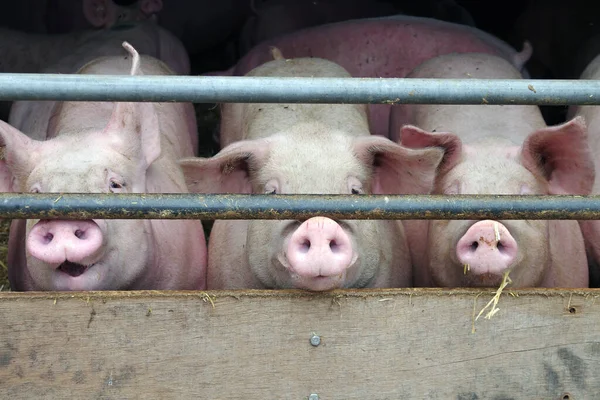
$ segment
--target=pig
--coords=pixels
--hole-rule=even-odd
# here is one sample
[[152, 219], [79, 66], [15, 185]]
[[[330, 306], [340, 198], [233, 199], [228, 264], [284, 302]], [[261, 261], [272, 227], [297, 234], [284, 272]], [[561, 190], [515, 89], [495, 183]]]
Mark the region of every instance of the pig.
[[[266, 41], [254, 48], [229, 70], [210, 73], [210, 75], [242, 75], [269, 60], [269, 47], [277, 47], [288, 57], [319, 57], [335, 62], [345, 68], [354, 77], [369, 77], [402, 78], [423, 61], [441, 54], [475, 52], [487, 53], [502, 56], [513, 63], [517, 69], [521, 69], [531, 54], [533, 48], [526, 42], [522, 52], [518, 53], [510, 46], [491, 35], [472, 27], [444, 22], [431, 19], [405, 16], [389, 17], [357, 20], [342, 22], [306, 29]], [[369, 105], [369, 118], [373, 134], [387, 136], [388, 130], [390, 104]]]
[[[212, 158], [188, 158], [180, 160], [190, 191], [205, 193], [304, 194], [428, 193], [443, 152], [436, 148], [417, 150], [407, 149], [383, 137], [370, 136], [365, 105], [270, 104], [224, 104], [221, 134], [230, 144]], [[398, 221], [336, 221], [319, 215], [305, 220], [265, 221], [215, 220], [209, 243], [209, 262], [206, 285], [211, 289], [268, 288], [296, 288], [317, 291], [344, 288], [402, 287], [411, 285], [411, 263], [402, 226]], [[349, 77], [348, 72], [335, 63], [319, 58], [284, 59], [278, 50], [273, 51], [273, 60], [249, 72], [247, 76], [284, 76]]]
[[[570, 118], [577, 117], [584, 118], [588, 127], [589, 137], [589, 142], [595, 165], [596, 174], [591, 193], [595, 195], [600, 194], [600, 174], [598, 173], [600, 166], [600, 107], [596, 106], [570, 106], [568, 114]], [[584, 236], [590, 269], [590, 286], [595, 287], [600, 287], [600, 221], [596, 220], [590, 220], [586, 221], [580, 221], [580, 226]], [[580, 78], [586, 80], [596, 80], [600, 79], [600, 56], [597, 55], [584, 70]]]
[[452, 0], [395, 1], [393, 5], [390, 1], [353, 0], [267, 0], [263, 1], [251, 0], [253, 14], [246, 21], [241, 31], [239, 43], [241, 56], [245, 54], [253, 47], [266, 40], [304, 28], [354, 19], [388, 16], [396, 14], [415, 15], [474, 26], [474, 20], [465, 9]]
[[[73, 73], [95, 58], [103, 56], [118, 55], [122, 50], [121, 44], [124, 40], [132, 44], [140, 53], [150, 55], [163, 61], [178, 74], [187, 74], [189, 70], [189, 60], [184, 48], [177, 39], [151, 21], [147, 21], [123, 30], [109, 30], [89, 31], [78, 34], [52, 35], [48, 36], [21, 34], [15, 33], [10, 36], [1, 36], [13, 40], [0, 50], [5, 57], [4, 72]], [[48, 128], [43, 124], [49, 122], [54, 103], [45, 101], [18, 101], [13, 104], [9, 115], [6, 107], [3, 119], [27, 133], [31, 137], [38, 140], [45, 140]], [[193, 149], [197, 149], [198, 140], [196, 136], [193, 141]]]
[[358, 18], [366, 18], [397, 14], [400, 10], [395, 6], [385, 2], [365, 0], [324, 0], [320, 1], [308, 0], [270, 0], [261, 2], [250, 0], [252, 4], [252, 15], [246, 20], [241, 30], [239, 37], [240, 55], [244, 55], [255, 46], [266, 40], [304, 28]]
[[96, 28], [106, 29], [122, 23], [139, 22], [155, 16], [162, 8], [162, 0], [28, 0], [21, 0], [17, 2], [4, 2], [3, 11], [0, 15], [0, 26], [11, 29], [29, 33], [48, 34], [65, 33]]
[[[155, 16], [161, 10], [163, 5], [162, 0], [87, 0], [81, 1], [83, 13], [87, 21], [94, 27], [108, 29], [123, 23], [127, 23], [144, 21]], [[61, 1], [72, 2], [75, 0], [62, 0]]]
[[190, 73], [189, 58], [184, 47], [172, 34], [156, 25], [152, 20], [111, 29], [101, 30], [89, 30], [65, 34], [47, 35], [31, 34], [5, 29], [0, 29], [0, 55], [2, 59], [0, 66], [0, 72], [13, 73], [36, 73], [40, 72], [57, 73], [65, 73], [64, 68], [71, 68], [75, 59], [82, 65], [96, 57], [118, 54], [121, 42], [126, 41], [136, 44], [142, 54], [150, 55], [163, 61], [178, 74], [184, 75]]
[[[39, 125], [50, 127], [44, 140], [33, 139], [15, 127], [0, 120], [0, 144], [4, 149], [5, 158], [0, 164], [2, 191], [42, 193], [187, 193], [183, 173], [176, 163], [179, 158], [192, 156], [192, 137], [195, 133], [193, 108], [190, 103], [54, 102], [51, 122], [36, 120]], [[12, 220], [8, 248], [9, 279], [13, 290], [114, 290], [137, 289], [204, 289], [206, 272], [206, 245], [201, 222], [192, 220]], [[82, 67], [77, 73], [103, 75], [126, 74], [171, 75], [172, 71], [163, 62], [148, 56], [140, 57], [133, 47], [125, 42], [129, 56], [110, 56], [97, 58]]]
[[[579, 117], [557, 126], [546, 126], [537, 106], [505, 105], [396, 105], [391, 112], [390, 130], [400, 130], [400, 144], [415, 149], [434, 147], [445, 149], [445, 156], [438, 169], [433, 194], [539, 195], [558, 194], [587, 195], [591, 191], [595, 175], [585, 122]], [[577, 221], [567, 220], [479, 220], [434, 220], [427, 221], [404, 221], [415, 269], [415, 285], [420, 286], [498, 286], [506, 272], [510, 272], [513, 287], [587, 287], [589, 283], [584, 243]], [[520, 72], [504, 59], [487, 54], [472, 53], [444, 55], [426, 61], [409, 74], [408, 78], [479, 79], [522, 79]]]
[[[127, 25], [121, 25], [108, 29], [98, 29], [51, 35], [26, 33], [0, 28], [0, 72], [11, 73], [71, 73], [96, 57], [119, 54], [121, 50], [120, 44], [124, 41], [132, 43], [140, 53], [150, 55], [160, 59], [178, 74], [190, 74], [190, 62], [187, 52], [179, 40], [167, 31], [159, 27], [155, 22], [149, 20]], [[11, 102], [0, 102], [0, 119], [7, 120]]]

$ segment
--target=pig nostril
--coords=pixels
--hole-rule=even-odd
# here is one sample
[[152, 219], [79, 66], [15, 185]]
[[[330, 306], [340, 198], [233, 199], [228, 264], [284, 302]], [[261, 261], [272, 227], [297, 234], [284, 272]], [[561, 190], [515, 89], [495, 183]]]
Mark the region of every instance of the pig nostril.
[[477, 241], [473, 241], [475, 242], [472, 242], [470, 246], [470, 250], [474, 252], [475, 251], [476, 251], [479, 245]]
[[501, 253], [506, 251], [505, 246], [501, 243], [503, 242], [498, 242], [496, 246], [497, 246], [497, 248]]
[[53, 236], [54, 237], [52, 233], [46, 233], [48, 234], [44, 235], [43, 239], [44, 239], [45, 244], [49, 243], [53, 240]]
[[333, 253], [337, 253], [339, 251], [339, 247], [340, 247], [335, 240], [332, 240], [329, 244], [329, 246], [331, 250]]
[[79, 229], [77, 229], [74, 234], [78, 239], [83, 239], [85, 235], [85, 232]]
[[301, 253], [308, 253], [309, 249], [310, 251], [311, 244], [309, 240], [307, 239], [305, 239], [300, 246], [299, 250], [300, 250]]

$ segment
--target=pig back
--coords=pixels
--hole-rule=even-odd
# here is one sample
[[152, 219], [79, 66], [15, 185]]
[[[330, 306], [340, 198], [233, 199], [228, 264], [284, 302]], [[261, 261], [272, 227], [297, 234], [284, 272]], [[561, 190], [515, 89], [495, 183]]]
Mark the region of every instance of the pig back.
[[[518, 145], [534, 130], [546, 127], [538, 106], [510, 105], [448, 105], [426, 104], [393, 105], [390, 120], [390, 138], [397, 139], [402, 125], [412, 124], [428, 131], [439, 132], [451, 132], [459, 136], [464, 144], [476, 144], [484, 138], [505, 138]], [[406, 78], [465, 79], [522, 79], [521, 73], [508, 61], [500, 57], [482, 53], [443, 55], [427, 60], [412, 71]]]
[[[344, 131], [350, 136], [357, 136], [369, 134], [368, 114], [366, 105], [354, 104], [283, 104], [253, 103], [245, 104], [236, 103], [222, 105], [221, 144], [222, 148], [236, 141], [247, 139], [257, 139], [283, 133], [289, 128], [305, 123], [318, 121], [324, 126], [340, 131]], [[335, 63], [319, 58], [297, 58], [272, 60], [250, 71], [246, 76], [279, 77], [318, 77], [347, 78], [351, 75], [343, 68]]]

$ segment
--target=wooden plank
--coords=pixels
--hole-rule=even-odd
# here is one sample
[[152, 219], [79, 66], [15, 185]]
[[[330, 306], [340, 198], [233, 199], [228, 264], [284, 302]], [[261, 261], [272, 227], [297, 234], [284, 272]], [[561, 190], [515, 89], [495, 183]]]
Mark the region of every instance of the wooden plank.
[[[490, 320], [479, 319], [472, 334], [474, 304], [479, 311], [492, 296], [494, 291], [406, 289], [399, 290], [343, 291], [319, 294], [296, 291], [187, 292], [24, 293], [0, 293], [0, 399], [63, 398], [117, 399], [178, 398], [260, 399], [267, 398], [303, 399], [314, 393], [321, 399], [369, 399], [408, 398], [447, 399], [592, 399], [600, 395], [600, 300], [600, 290], [512, 290], [519, 297], [503, 294], [499, 304], [500, 311]], [[321, 341], [317, 347], [310, 345], [311, 334], [316, 332]]]

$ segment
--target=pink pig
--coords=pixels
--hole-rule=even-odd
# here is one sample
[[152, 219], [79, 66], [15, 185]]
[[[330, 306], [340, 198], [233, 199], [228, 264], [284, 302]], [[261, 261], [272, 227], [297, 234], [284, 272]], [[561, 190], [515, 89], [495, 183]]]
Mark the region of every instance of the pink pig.
[[[189, 158], [181, 161], [190, 191], [208, 193], [298, 194], [427, 193], [431, 188], [433, 176], [442, 154], [436, 148], [417, 150], [407, 149], [385, 138], [370, 135], [366, 105], [268, 104], [224, 104], [220, 137], [229, 144], [212, 158]], [[304, 220], [267, 221], [221, 220], [215, 222], [209, 243], [208, 287], [212, 289], [257, 288], [299, 288], [311, 290], [370, 287], [399, 287], [411, 285], [411, 263], [401, 222], [393, 221], [338, 221], [318, 216]], [[348, 72], [335, 63], [317, 58], [284, 59], [277, 49], [272, 53], [275, 59], [251, 71], [248, 76], [286, 76], [349, 77]]]
[[[585, 195], [590, 193], [594, 180], [594, 170], [584, 121], [578, 118], [558, 126], [547, 127], [537, 106], [489, 105], [403, 105], [393, 107], [389, 129], [400, 133], [402, 145], [417, 149], [439, 147], [445, 149], [445, 156], [438, 170], [434, 193], [447, 195], [462, 194], [511, 194], [520, 195], [568, 194]], [[416, 284], [420, 286], [495, 286], [499, 284], [505, 271], [509, 271], [514, 287], [588, 287], [588, 271], [583, 239], [577, 221], [561, 220], [533, 220], [479, 221], [452, 220], [448, 221], [405, 221], [415, 267]], [[473, 53], [446, 55], [426, 61], [409, 74], [409, 78], [485, 78], [521, 79], [520, 72], [504, 59], [491, 55]]]
[[[596, 195], [600, 194], [600, 174], [597, 172], [600, 167], [600, 106], [571, 106], [569, 110], [569, 115], [584, 118], [588, 126], [589, 136], [589, 142], [595, 163], [596, 173], [593, 185], [592, 194]], [[600, 287], [600, 220], [579, 221], [586, 242], [586, 246], [590, 268], [590, 286], [595, 287]], [[590, 80], [600, 80], [600, 56], [596, 56], [587, 66], [581, 76], [581, 79]]]
[[[176, 162], [179, 158], [193, 155], [192, 136], [196, 134], [192, 104], [164, 103], [55, 102], [48, 121], [37, 121], [48, 128], [43, 140], [34, 140], [5, 122], [0, 121], [0, 142], [5, 148], [5, 159], [1, 163], [3, 191], [67, 193], [187, 193], [184, 177]], [[204, 233], [200, 222], [189, 220], [14, 220], [10, 231], [8, 260], [10, 285], [16, 290], [109, 290], [132, 289], [203, 289], [205, 285], [206, 253]], [[77, 72], [83, 74], [126, 74], [131, 68], [131, 74], [168, 75], [173, 74], [165, 64], [151, 57], [141, 57], [128, 43], [123, 44], [131, 55], [99, 58], [88, 63]]]

